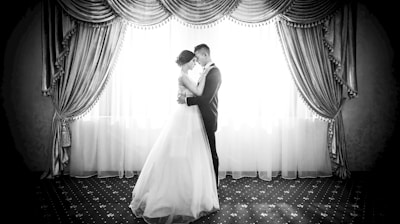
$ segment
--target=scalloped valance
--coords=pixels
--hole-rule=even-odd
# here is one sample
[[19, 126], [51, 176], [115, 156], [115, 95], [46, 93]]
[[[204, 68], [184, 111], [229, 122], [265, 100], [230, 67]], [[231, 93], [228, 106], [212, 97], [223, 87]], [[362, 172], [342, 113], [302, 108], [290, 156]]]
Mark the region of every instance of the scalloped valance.
[[139, 26], [151, 26], [160, 24], [172, 16], [174, 16], [191, 25], [205, 25], [213, 23], [226, 16], [238, 21], [245, 23], [263, 23], [277, 16], [291, 24], [308, 27], [321, 23], [334, 14], [337, 9], [342, 6], [345, 0], [210, 0], [206, 1], [194, 0], [57, 0], [59, 4], [68, 15], [78, 21], [93, 24], [97, 26], [108, 25], [117, 19], [121, 19]]

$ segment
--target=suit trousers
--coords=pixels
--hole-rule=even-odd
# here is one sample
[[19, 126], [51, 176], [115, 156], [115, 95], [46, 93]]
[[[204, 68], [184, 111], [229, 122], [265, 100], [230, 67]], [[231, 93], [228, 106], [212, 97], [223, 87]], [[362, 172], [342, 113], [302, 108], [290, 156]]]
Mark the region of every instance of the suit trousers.
[[210, 146], [211, 153], [214, 169], [216, 179], [217, 189], [218, 187], [218, 176], [219, 160], [216, 149], [216, 145], [215, 132], [214, 130], [206, 127], [206, 131], [208, 139]]

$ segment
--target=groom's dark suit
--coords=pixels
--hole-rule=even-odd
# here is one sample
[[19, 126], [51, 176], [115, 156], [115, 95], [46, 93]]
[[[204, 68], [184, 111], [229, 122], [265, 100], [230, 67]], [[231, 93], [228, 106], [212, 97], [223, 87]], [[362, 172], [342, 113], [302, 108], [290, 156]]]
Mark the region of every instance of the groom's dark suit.
[[215, 134], [217, 129], [218, 107], [218, 91], [221, 84], [221, 75], [219, 69], [213, 64], [209, 65], [212, 67], [207, 74], [204, 88], [203, 93], [201, 96], [187, 98], [187, 106], [198, 105], [201, 112], [204, 123], [210, 146], [214, 169], [216, 177], [216, 183], [218, 187], [218, 173], [219, 161], [216, 149]]

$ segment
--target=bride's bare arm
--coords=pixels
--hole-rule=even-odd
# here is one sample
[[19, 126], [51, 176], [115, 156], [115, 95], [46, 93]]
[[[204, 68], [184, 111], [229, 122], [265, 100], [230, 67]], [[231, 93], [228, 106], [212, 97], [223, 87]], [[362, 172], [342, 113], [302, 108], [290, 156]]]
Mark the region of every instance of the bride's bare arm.
[[181, 77], [182, 84], [187, 88], [194, 94], [197, 96], [201, 96], [203, 92], [205, 83], [205, 77], [201, 77], [200, 80], [199, 84], [197, 85], [186, 76], [185, 75]]

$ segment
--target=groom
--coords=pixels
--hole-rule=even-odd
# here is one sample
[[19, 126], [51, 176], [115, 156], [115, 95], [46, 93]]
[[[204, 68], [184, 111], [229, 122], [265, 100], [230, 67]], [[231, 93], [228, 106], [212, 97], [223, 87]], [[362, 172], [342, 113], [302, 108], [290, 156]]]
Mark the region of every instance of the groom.
[[218, 189], [218, 173], [219, 161], [216, 149], [215, 133], [217, 129], [218, 107], [218, 91], [221, 84], [221, 74], [219, 70], [211, 60], [210, 52], [210, 48], [205, 44], [201, 44], [196, 46], [194, 50], [198, 63], [208, 72], [206, 79], [204, 88], [202, 96], [191, 97], [179, 96], [178, 102], [182, 104], [185, 103], [189, 106], [198, 105], [201, 112], [209, 142], [210, 146], [216, 180], [217, 187]]

